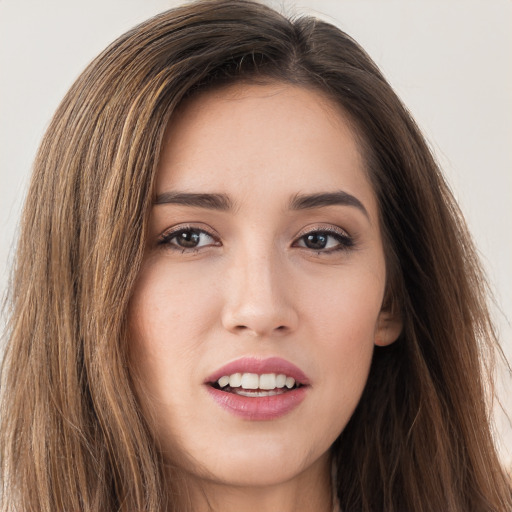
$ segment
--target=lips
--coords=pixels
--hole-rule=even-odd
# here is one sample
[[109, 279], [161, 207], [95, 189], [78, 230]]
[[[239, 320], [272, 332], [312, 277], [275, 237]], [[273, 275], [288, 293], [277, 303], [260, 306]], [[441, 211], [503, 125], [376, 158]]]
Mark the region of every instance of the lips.
[[297, 382], [303, 385], [309, 385], [309, 380], [305, 374], [296, 366], [290, 362], [284, 359], [276, 357], [266, 359], [250, 358], [243, 358], [232, 362], [222, 367], [216, 371], [206, 379], [205, 384], [214, 383], [223, 376], [230, 375], [237, 373], [250, 373], [259, 375], [266, 374], [284, 374], [292, 378]]
[[229, 363], [216, 371], [205, 380], [206, 389], [212, 398], [224, 409], [236, 416], [251, 420], [268, 420], [275, 419], [290, 412], [301, 403], [305, 397], [310, 385], [309, 378], [296, 366], [281, 358], [274, 357], [265, 359], [245, 358]]

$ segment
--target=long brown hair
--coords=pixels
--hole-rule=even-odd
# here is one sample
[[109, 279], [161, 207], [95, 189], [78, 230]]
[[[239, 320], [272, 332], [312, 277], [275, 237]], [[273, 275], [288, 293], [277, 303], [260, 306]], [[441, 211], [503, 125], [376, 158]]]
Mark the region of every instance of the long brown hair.
[[24, 211], [11, 289], [7, 347], [2, 370], [1, 450], [4, 511], [186, 510], [179, 476], [170, 477], [138, 406], [128, 368], [125, 319], [129, 297], [143, 257], [147, 219], [164, 130], [180, 100], [206, 88], [239, 81], [282, 81], [320, 90], [342, 106], [355, 126], [380, 207], [389, 277], [386, 307], [400, 309], [405, 324], [400, 340], [387, 348], [376, 348], [369, 379], [359, 406], [332, 449], [337, 466], [337, 493], [343, 511], [509, 511], [512, 507], [511, 491], [495, 452], [485, 394], [491, 357], [496, 342], [486, 305], [485, 282], [470, 238], [455, 202], [419, 130], [373, 62], [351, 38], [330, 24], [306, 16], [290, 20], [261, 4], [244, 0], [209, 0], [168, 11], [136, 27], [109, 46], [82, 74], [59, 106], [39, 149]]

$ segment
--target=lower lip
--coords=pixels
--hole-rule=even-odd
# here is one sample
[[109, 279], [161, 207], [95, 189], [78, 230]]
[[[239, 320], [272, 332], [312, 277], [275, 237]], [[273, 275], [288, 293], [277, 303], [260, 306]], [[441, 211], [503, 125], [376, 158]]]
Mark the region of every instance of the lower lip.
[[236, 416], [253, 421], [274, 420], [287, 414], [297, 407], [305, 398], [308, 386], [303, 386], [293, 390], [277, 395], [262, 397], [247, 397], [228, 392], [222, 391], [207, 385], [207, 390], [212, 398], [223, 408]]

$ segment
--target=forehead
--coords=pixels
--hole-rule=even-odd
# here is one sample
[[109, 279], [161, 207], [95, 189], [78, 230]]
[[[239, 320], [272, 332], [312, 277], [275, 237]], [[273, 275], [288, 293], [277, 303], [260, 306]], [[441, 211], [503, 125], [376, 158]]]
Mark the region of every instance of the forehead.
[[365, 165], [353, 126], [339, 105], [315, 90], [279, 83], [262, 85], [237, 84], [199, 94], [187, 100], [173, 115], [166, 132], [157, 181], [157, 193], [172, 190], [191, 192], [225, 193], [236, 198], [251, 196], [263, 190], [276, 196], [282, 193], [284, 198], [297, 193], [310, 193], [340, 190], [356, 195], [370, 206], [374, 205], [375, 197], [367, 176]]

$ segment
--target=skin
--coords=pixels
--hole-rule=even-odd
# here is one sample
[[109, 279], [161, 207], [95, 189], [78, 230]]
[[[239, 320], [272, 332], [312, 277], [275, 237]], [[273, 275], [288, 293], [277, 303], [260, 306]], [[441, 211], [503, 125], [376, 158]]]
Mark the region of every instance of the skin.
[[[187, 204], [154, 204], [151, 213], [147, 252], [129, 307], [130, 354], [142, 408], [165, 455], [182, 469], [189, 484], [193, 510], [207, 510], [206, 500], [216, 511], [331, 511], [330, 447], [350, 419], [366, 383], [374, 345], [391, 344], [400, 333], [401, 321], [381, 309], [385, 289], [386, 269], [376, 197], [367, 177], [354, 133], [340, 108], [316, 91], [272, 82], [266, 85], [239, 84], [200, 94], [187, 101], [174, 116], [166, 134], [156, 184], [156, 196], [171, 192], [226, 194], [233, 206], [228, 211]], [[277, 356], [294, 363], [310, 378], [305, 401], [284, 416], [270, 421], [253, 421], [235, 416], [216, 404], [205, 390], [205, 379], [223, 365], [244, 356], [263, 358]], [[341, 191], [354, 196], [362, 206], [339, 204], [290, 210], [290, 201], [298, 195]], [[183, 248], [175, 235], [176, 229], [196, 229], [196, 248]], [[325, 248], [311, 248], [303, 235], [327, 231]]]

